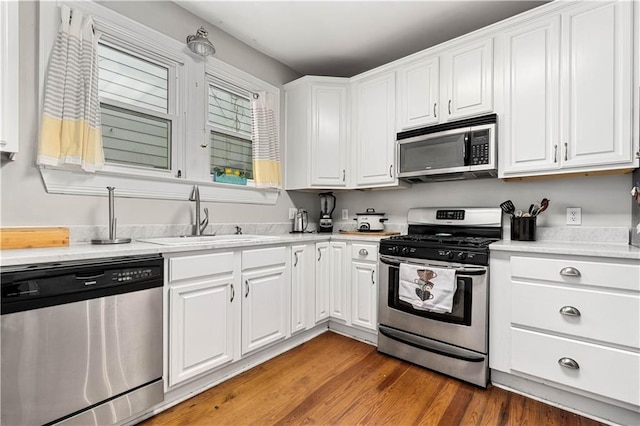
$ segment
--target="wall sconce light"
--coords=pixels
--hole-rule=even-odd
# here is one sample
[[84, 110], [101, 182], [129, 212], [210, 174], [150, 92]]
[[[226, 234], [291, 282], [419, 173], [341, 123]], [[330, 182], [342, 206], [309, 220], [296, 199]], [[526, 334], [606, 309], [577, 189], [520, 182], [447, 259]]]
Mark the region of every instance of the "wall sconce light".
[[195, 53], [204, 57], [215, 54], [215, 49], [212, 43], [207, 39], [208, 32], [203, 28], [205, 27], [201, 27], [197, 31], [195, 35], [189, 35], [187, 38], [187, 44], [190, 50]]

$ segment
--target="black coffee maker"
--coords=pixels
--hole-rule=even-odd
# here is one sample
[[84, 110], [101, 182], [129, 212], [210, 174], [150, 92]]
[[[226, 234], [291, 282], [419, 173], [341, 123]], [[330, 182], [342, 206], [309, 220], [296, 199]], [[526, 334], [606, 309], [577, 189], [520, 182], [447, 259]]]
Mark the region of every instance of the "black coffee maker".
[[332, 192], [325, 193], [319, 193], [321, 208], [320, 217], [318, 229], [318, 232], [326, 233], [326, 232], [330, 233], [333, 232], [333, 227], [332, 216], [335, 206], [336, 199]]

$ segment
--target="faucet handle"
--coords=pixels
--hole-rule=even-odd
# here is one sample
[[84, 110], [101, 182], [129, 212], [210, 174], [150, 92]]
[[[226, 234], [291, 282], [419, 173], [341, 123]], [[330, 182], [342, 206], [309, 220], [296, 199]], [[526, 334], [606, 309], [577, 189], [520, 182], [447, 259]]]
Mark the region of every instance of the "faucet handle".
[[200, 227], [200, 233], [203, 233], [206, 228], [208, 225], [209, 217], [209, 213], [208, 208], [205, 207], [203, 210], [204, 210], [204, 218], [199, 225]]

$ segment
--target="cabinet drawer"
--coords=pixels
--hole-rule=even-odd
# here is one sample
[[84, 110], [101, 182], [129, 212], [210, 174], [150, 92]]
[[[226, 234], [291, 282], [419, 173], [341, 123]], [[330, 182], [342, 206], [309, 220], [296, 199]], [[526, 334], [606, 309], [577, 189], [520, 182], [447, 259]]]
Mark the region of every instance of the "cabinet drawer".
[[[519, 329], [512, 329], [512, 341], [511, 352], [512, 362], [511, 369], [569, 386], [636, 405], [640, 405], [640, 388], [637, 383], [637, 379], [640, 375], [640, 354], [572, 340]], [[577, 362], [579, 369], [572, 369], [561, 366], [558, 361], [563, 358], [569, 358]]]
[[[560, 286], [531, 284], [516, 282], [512, 284], [512, 323], [573, 335], [636, 348], [640, 348], [640, 295], [615, 294], [610, 292], [568, 288]], [[572, 310], [569, 308], [575, 308], [579, 312], [579, 316], [570, 316]], [[560, 312], [564, 307], [565, 315]]]
[[282, 247], [260, 248], [261, 249], [245, 250], [242, 253], [242, 268], [243, 270], [273, 265], [284, 264], [286, 263], [286, 247]]
[[374, 244], [352, 244], [352, 259], [364, 260], [373, 261], [377, 261], [377, 256], [378, 246]]
[[228, 252], [224, 253], [213, 253], [180, 257], [169, 258], [169, 280], [172, 281], [199, 277], [233, 272], [233, 252]]
[[582, 261], [567, 259], [553, 259], [513, 256], [511, 260], [511, 274], [513, 278], [519, 278], [539, 280], [545, 280], [570, 284], [577, 284], [591, 286], [601, 286], [605, 287], [640, 291], [640, 265], [632, 264], [601, 262]]

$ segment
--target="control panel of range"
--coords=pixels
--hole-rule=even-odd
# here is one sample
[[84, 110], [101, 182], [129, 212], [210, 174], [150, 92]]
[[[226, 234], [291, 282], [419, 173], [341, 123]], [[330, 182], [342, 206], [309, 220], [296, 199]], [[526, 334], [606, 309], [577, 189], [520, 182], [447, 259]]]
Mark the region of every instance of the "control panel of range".
[[412, 247], [404, 245], [384, 244], [380, 245], [379, 253], [383, 255], [399, 256], [418, 259], [446, 261], [482, 265], [488, 265], [488, 253], [484, 250], [476, 251], [472, 249], [454, 249], [427, 247]]

